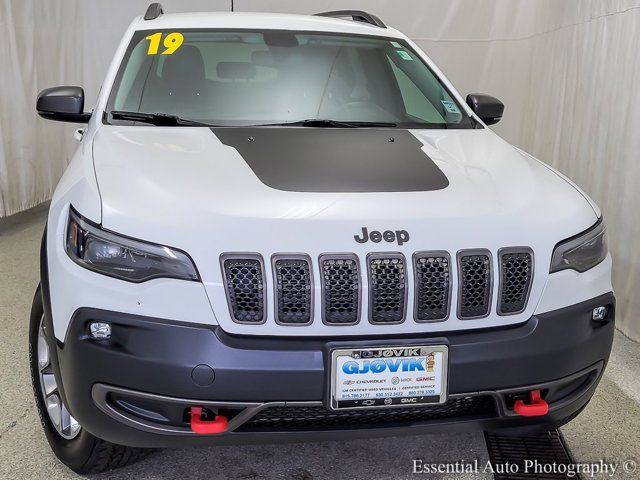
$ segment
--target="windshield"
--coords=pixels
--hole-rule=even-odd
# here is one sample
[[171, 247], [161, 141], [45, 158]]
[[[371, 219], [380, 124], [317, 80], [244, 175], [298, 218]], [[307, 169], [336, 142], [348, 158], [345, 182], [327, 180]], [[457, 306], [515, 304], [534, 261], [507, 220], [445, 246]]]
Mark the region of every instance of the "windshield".
[[[410, 128], [473, 128], [474, 124], [432, 71], [408, 45], [398, 40], [375, 37], [337, 34], [281, 31], [162, 30], [136, 32], [121, 64], [108, 104], [107, 111], [174, 115], [182, 119], [209, 124], [234, 126], [296, 123], [311, 120], [329, 120], [362, 124], [375, 123]], [[111, 123], [131, 124], [134, 118], [114, 115], [107, 118]]]

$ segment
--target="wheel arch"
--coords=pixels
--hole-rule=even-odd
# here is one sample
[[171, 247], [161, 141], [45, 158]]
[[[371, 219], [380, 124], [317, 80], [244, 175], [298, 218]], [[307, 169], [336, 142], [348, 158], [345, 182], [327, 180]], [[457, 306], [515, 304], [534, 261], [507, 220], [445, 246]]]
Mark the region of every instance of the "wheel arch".
[[[65, 405], [69, 405], [65, 392], [58, 357], [59, 350], [63, 350], [64, 344], [56, 339], [54, 332], [50, 293], [47, 248], [47, 226], [45, 226], [41, 241], [40, 252], [40, 282], [37, 288], [35, 295], [40, 295], [42, 304], [44, 319], [46, 338], [49, 348], [51, 358], [51, 362], [58, 386], [58, 390]], [[33, 310], [37, 305], [35, 297], [34, 299], [31, 315], [35, 313]]]

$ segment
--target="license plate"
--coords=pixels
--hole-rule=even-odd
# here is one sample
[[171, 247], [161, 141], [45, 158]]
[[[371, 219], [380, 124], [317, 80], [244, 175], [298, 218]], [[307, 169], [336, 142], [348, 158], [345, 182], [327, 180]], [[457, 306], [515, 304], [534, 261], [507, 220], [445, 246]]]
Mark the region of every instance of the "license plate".
[[426, 345], [424, 346], [410, 346], [337, 349], [331, 352], [331, 388], [330, 407], [335, 410], [413, 406], [446, 402], [447, 385], [448, 347], [444, 345]]

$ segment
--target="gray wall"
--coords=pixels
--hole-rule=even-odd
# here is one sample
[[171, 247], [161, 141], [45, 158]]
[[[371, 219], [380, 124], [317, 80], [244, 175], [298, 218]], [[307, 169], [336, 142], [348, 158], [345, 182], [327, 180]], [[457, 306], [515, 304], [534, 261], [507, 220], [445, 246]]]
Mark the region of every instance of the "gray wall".
[[[472, 90], [496, 95], [508, 105], [503, 121], [494, 128], [501, 136], [566, 173], [589, 193], [603, 209], [609, 227], [611, 247], [614, 257], [614, 285], [619, 296], [620, 328], [634, 339], [640, 339], [640, 319], [632, 314], [640, 309], [640, 252], [640, 154], [640, 0], [398, 0], [305, 1], [297, 0], [235, 0], [236, 11], [266, 11], [307, 13], [339, 8], [364, 8], [382, 17], [387, 23], [404, 31], [427, 51], [464, 95]], [[70, 137], [75, 127], [43, 122], [32, 113], [37, 90], [56, 84], [83, 84], [90, 104], [94, 101], [115, 45], [131, 19], [145, 11], [148, 1], [80, 0], [0, 0], [0, 27], [9, 41], [0, 42], [0, 90], [0, 216], [12, 214], [47, 199], [64, 169], [74, 145]], [[230, 0], [164, 0], [165, 11], [230, 10]]]

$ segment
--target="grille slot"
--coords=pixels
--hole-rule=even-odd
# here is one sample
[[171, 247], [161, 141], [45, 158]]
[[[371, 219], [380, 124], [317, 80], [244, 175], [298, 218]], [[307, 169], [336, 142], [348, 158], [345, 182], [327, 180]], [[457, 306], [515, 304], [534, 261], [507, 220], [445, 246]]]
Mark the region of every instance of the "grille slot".
[[407, 291], [406, 264], [404, 256], [398, 252], [390, 254], [370, 254], [367, 258], [369, 281], [369, 318], [372, 323], [401, 323], [405, 320]]
[[509, 315], [521, 313], [526, 307], [531, 287], [533, 275], [533, 252], [527, 248], [506, 248], [499, 251], [500, 274], [501, 275], [498, 299], [498, 313], [501, 315]]
[[313, 319], [312, 309], [313, 301], [313, 284], [311, 272], [311, 261], [306, 255], [287, 256], [279, 255], [273, 257], [272, 262], [274, 276], [276, 312], [276, 323], [290, 325], [309, 325]]
[[261, 411], [235, 431], [276, 431], [335, 430], [359, 428], [384, 427], [390, 427], [407, 425], [451, 418], [489, 418], [497, 416], [495, 402], [491, 396], [471, 396], [452, 399], [443, 404], [417, 407], [391, 408], [381, 408], [370, 410], [357, 410], [331, 411], [322, 406], [302, 406], [270, 407]]
[[421, 322], [446, 320], [449, 315], [450, 293], [451, 287], [450, 256], [445, 252], [418, 252], [414, 256], [415, 308], [415, 320]]
[[487, 250], [466, 250], [458, 253], [459, 292], [458, 301], [458, 316], [462, 319], [467, 319], [482, 318], [488, 316], [490, 311], [492, 287], [492, 282], [491, 253]]
[[360, 312], [360, 299], [361, 283], [358, 259], [355, 255], [347, 254], [337, 254], [335, 255], [320, 255], [320, 261], [322, 288], [322, 315], [324, 323], [335, 325], [351, 325], [359, 322]]
[[230, 311], [232, 319], [238, 323], [257, 324], [262, 323], [266, 320], [265, 284], [264, 268], [262, 258], [258, 255], [243, 254], [239, 255], [225, 254], [221, 257], [225, 280], [224, 284]]

